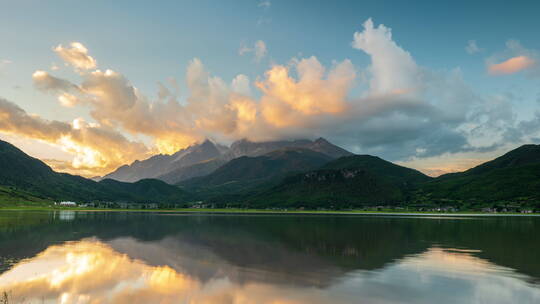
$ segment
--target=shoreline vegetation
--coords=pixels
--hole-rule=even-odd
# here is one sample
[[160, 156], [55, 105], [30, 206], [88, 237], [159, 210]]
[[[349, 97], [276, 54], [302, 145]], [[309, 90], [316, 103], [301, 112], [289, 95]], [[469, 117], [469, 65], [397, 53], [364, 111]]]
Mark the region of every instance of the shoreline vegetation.
[[441, 211], [394, 210], [390, 209], [376, 210], [312, 210], [280, 209], [275, 210], [269, 209], [253, 209], [231, 208], [182, 208], [144, 209], [122, 208], [99, 208], [77, 207], [41, 206], [0, 206], [0, 212], [5, 211], [62, 211], [85, 212], [136, 212], [159, 213], [196, 214], [251, 214], [256, 215], [260, 214], [279, 215], [287, 215], [291, 214], [304, 215], [390, 215], [413, 216], [540, 216], [540, 213], [502, 212], [492, 212], [470, 211], [466, 210], [453, 212]]

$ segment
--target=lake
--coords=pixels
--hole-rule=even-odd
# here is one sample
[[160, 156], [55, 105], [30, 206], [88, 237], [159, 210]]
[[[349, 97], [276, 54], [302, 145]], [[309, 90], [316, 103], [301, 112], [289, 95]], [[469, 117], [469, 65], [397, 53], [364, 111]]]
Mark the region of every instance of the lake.
[[0, 303], [294, 303], [540, 303], [540, 217], [455, 217], [419, 216], [241, 215], [58, 211], [54, 212], [0, 211]]

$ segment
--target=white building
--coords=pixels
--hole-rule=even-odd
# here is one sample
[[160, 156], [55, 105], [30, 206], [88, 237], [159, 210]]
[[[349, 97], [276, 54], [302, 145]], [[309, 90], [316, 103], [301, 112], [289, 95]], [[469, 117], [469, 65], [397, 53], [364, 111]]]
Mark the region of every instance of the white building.
[[69, 201], [62, 201], [64, 202], [60, 202], [59, 205], [62, 206], [67, 206], [72, 207], [77, 206], [77, 203]]

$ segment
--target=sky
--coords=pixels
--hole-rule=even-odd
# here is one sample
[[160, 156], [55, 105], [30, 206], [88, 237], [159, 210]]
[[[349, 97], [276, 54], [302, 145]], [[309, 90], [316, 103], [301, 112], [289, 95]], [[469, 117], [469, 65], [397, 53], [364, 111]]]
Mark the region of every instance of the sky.
[[538, 35], [540, 2], [534, 1], [459, 1], [240, 1], [60, 1], [0, 1], [0, 138], [14, 144], [30, 155], [42, 159], [56, 170], [89, 176], [102, 175], [122, 165], [160, 153], [170, 154], [207, 138], [225, 144], [244, 138], [256, 141], [323, 137], [355, 153], [376, 155], [434, 176], [466, 169], [504, 153], [523, 144], [540, 142], [540, 40]]

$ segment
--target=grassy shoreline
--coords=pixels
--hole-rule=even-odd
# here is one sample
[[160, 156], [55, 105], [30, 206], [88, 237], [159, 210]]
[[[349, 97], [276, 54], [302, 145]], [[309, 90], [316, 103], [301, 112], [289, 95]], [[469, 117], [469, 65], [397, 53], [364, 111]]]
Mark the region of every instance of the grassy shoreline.
[[100, 208], [55, 207], [21, 206], [5, 206], [0, 208], [0, 212], [5, 211], [63, 211], [86, 212], [135, 212], [158, 213], [198, 214], [258, 214], [291, 215], [297, 214], [298, 215], [383, 215], [418, 216], [540, 216], [540, 213], [489, 213], [470, 211], [463, 211], [448, 213], [443, 212], [421, 211], [396, 211], [392, 210], [382, 211], [350, 210], [277, 210], [255, 209], [237, 209], [233, 208], [211, 209], [184, 208], [172, 209], [134, 209]]

